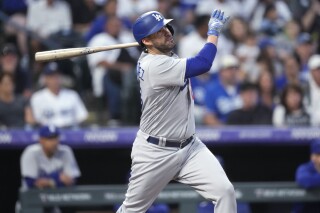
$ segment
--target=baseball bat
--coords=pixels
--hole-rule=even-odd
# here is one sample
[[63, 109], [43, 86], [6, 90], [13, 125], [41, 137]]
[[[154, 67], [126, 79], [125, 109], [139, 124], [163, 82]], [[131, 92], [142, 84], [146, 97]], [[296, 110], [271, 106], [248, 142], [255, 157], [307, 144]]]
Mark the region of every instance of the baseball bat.
[[126, 48], [132, 47], [139, 46], [138, 42], [132, 42], [134, 43], [129, 43], [110, 45], [106, 46], [86, 47], [74, 48], [60, 49], [48, 51], [37, 52], [35, 55], [35, 60], [39, 62], [44, 62], [58, 60], [66, 59], [79, 56], [86, 55], [103, 51], [107, 51], [115, 49]]

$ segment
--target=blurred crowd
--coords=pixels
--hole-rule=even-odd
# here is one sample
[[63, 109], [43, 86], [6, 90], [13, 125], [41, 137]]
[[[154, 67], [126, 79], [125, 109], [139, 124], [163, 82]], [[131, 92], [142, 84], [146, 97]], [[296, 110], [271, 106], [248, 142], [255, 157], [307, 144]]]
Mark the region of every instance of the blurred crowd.
[[39, 63], [34, 60], [34, 54], [39, 51], [86, 46], [98, 46], [134, 42], [131, 30], [131, 26], [138, 16], [147, 11], [156, 10], [162, 13], [165, 17], [174, 19], [175, 40], [177, 44], [175, 50], [180, 57], [191, 57], [198, 53], [206, 42], [210, 14], [215, 7], [231, 16], [230, 22], [219, 38], [218, 52], [210, 71], [191, 80], [195, 105], [195, 114], [197, 125], [262, 125], [289, 126], [320, 126], [320, 0], [146, 0], [1, 0], [0, 23], [1, 36], [0, 43], [1, 48], [0, 65], [0, 126], [4, 128], [18, 127], [31, 128], [39, 125], [52, 124], [62, 128], [93, 125], [106, 126], [138, 125], [141, 111], [139, 88], [136, 79], [136, 62], [140, 54], [141, 48], [118, 49], [50, 63]]

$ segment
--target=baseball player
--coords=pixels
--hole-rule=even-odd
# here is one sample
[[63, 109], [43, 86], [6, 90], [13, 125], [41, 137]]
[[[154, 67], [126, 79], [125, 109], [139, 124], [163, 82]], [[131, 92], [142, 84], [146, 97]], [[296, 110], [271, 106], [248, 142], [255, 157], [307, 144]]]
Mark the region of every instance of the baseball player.
[[171, 51], [175, 45], [173, 37], [174, 30], [169, 24], [173, 19], [166, 19], [157, 11], [148, 12], [139, 17], [133, 25], [133, 33], [136, 40], [144, 49], [139, 59], [137, 67], [137, 76], [140, 83], [142, 107], [142, 114], [140, 122], [140, 128], [133, 144], [131, 156], [132, 160], [131, 175], [125, 200], [118, 210], [117, 213], [144, 213], [157, 197], [161, 190], [173, 179], [192, 187], [204, 197], [214, 203], [216, 213], [236, 213], [236, 207], [235, 192], [223, 169], [216, 158], [195, 134], [195, 124], [193, 110], [193, 101], [190, 87], [189, 78], [207, 72], [210, 68], [217, 51], [216, 46], [221, 29], [228, 19], [221, 10], [215, 10], [210, 18], [207, 42], [198, 54], [194, 57], [186, 59], [181, 59]]
[[72, 151], [68, 146], [59, 144], [59, 130], [54, 126], [42, 126], [39, 131], [39, 143], [28, 146], [22, 153], [21, 160], [22, 189], [37, 188], [51, 188], [74, 185], [75, 181], [81, 174]]

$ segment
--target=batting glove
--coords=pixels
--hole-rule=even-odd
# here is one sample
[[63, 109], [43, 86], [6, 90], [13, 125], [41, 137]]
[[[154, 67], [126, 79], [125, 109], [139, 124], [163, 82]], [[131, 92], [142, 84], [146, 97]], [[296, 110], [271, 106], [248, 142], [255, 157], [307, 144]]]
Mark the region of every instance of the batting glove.
[[208, 24], [208, 35], [212, 35], [219, 36], [221, 30], [226, 22], [229, 20], [230, 16], [225, 17], [224, 14], [224, 12], [220, 10], [214, 10], [211, 16], [210, 20]]

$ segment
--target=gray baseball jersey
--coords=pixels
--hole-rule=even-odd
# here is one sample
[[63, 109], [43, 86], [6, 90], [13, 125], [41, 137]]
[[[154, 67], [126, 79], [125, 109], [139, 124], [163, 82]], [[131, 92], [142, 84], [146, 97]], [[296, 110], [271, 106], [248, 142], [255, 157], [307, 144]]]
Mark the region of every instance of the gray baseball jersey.
[[191, 93], [191, 89], [189, 79], [185, 79], [186, 59], [179, 59], [177, 55], [173, 54], [172, 56], [146, 54], [148, 53], [142, 53], [139, 59], [137, 69], [137, 75], [140, 82], [142, 107], [142, 114], [140, 124], [140, 129], [144, 132], [150, 135], [160, 137], [164, 137], [170, 140], [181, 140], [186, 139], [195, 133], [195, 124], [193, 110], [194, 105]]
[[212, 201], [215, 205], [215, 212], [220, 213], [236, 213], [236, 208], [234, 190], [223, 169], [215, 157], [196, 135], [188, 145], [183, 148], [169, 147], [162, 143], [157, 144], [149, 143], [148, 140], [151, 136], [176, 141], [186, 139], [195, 134], [195, 124], [193, 112], [193, 100], [191, 92], [189, 80], [185, 80], [186, 63], [186, 59], [180, 59], [174, 54], [171, 56], [142, 53], [137, 65], [137, 75], [140, 82], [142, 107], [142, 114], [140, 124], [140, 129], [133, 144], [131, 155], [132, 160], [131, 175], [125, 200], [116, 213], [143, 213], [147, 211], [163, 188], [173, 179], [177, 181], [191, 186], [205, 198]]
[[[65, 145], [59, 144], [56, 152], [50, 159], [46, 156], [40, 144], [34, 144], [27, 147], [23, 152], [21, 159], [21, 173], [22, 177], [27, 177], [35, 179], [41, 177], [45, 177], [49, 178], [56, 173], [64, 172], [67, 175], [73, 178], [78, 178], [81, 174], [71, 148]], [[22, 184], [22, 188], [26, 190], [27, 186], [23, 180]]]

